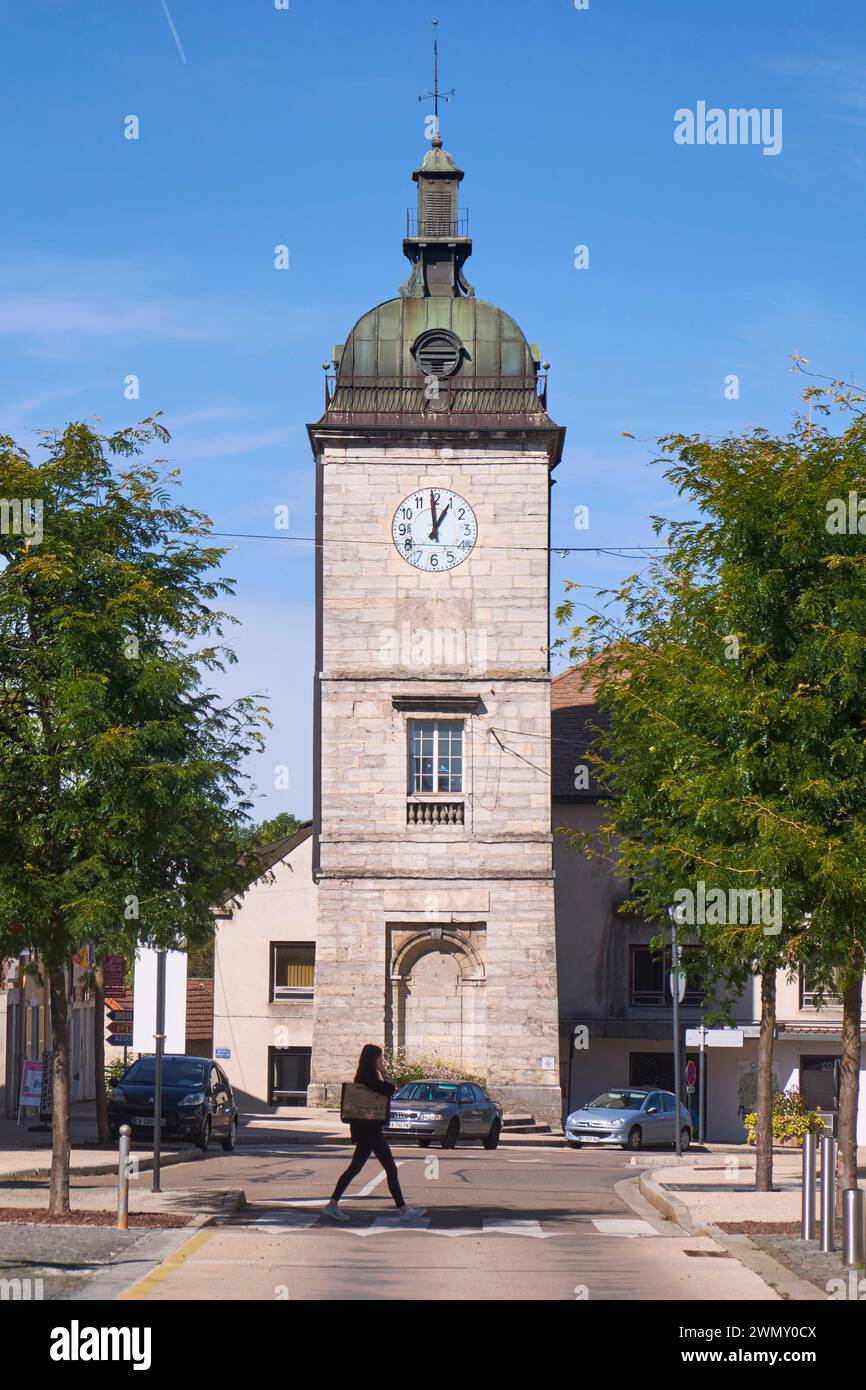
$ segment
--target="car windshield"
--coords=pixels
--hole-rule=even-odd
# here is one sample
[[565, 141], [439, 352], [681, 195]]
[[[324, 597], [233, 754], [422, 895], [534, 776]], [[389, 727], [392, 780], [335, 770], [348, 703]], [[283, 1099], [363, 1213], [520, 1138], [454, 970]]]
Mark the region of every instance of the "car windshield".
[[426, 1082], [413, 1082], [405, 1084], [396, 1094], [394, 1099], [415, 1101], [432, 1102], [456, 1103], [459, 1087], [455, 1085]]
[[[162, 1072], [163, 1084], [168, 1087], [177, 1087], [204, 1088], [206, 1079], [206, 1063], [196, 1059], [171, 1058], [163, 1060]], [[155, 1083], [155, 1057], [145, 1057], [137, 1060], [123, 1077], [123, 1083], [150, 1085]]]
[[613, 1090], [604, 1093], [587, 1104], [586, 1108], [596, 1108], [634, 1110], [640, 1109], [646, 1097], [646, 1092], [627, 1090]]

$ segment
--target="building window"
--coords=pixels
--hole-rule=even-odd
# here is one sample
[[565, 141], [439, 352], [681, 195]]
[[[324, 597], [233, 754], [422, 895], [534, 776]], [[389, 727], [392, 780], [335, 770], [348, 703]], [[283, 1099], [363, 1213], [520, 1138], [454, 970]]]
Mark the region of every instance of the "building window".
[[826, 1055], [822, 1056], [800, 1056], [800, 1091], [803, 1101], [809, 1109], [819, 1109], [826, 1112], [838, 1110], [841, 1062], [840, 1056]]
[[408, 725], [408, 794], [463, 793], [463, 722], [458, 720], [409, 720]]
[[271, 1001], [289, 998], [312, 998], [314, 982], [315, 944], [306, 942], [271, 943], [271, 984], [270, 997]]
[[[630, 947], [630, 980], [629, 1001], [632, 1006], [667, 1008], [672, 1002], [669, 982], [670, 964], [670, 952], [654, 953], [648, 945]], [[686, 986], [683, 1005], [700, 1005], [704, 992], [701, 978], [695, 970], [688, 967], [688, 953], [695, 948], [682, 947], [682, 962], [686, 975]]]
[[818, 1009], [822, 1007], [839, 1006], [842, 1002], [841, 995], [826, 987], [822, 992], [816, 983], [810, 979], [807, 969], [801, 966], [799, 971], [800, 1009]]
[[273, 1047], [268, 1049], [269, 1057], [269, 1070], [268, 1103], [273, 1106], [288, 1105], [305, 1105], [307, 1100], [307, 1089], [310, 1081], [311, 1059], [311, 1049], [298, 1047], [280, 1048]]

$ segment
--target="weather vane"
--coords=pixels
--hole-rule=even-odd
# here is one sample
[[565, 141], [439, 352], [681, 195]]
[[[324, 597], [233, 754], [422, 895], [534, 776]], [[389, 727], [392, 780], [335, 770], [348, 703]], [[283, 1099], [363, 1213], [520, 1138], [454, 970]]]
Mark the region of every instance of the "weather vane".
[[434, 100], [434, 138], [439, 139], [439, 100], [446, 102], [455, 94], [454, 88], [449, 92], [440, 92], [438, 85], [438, 41], [437, 32], [439, 21], [434, 19], [432, 25], [434, 36], [433, 52], [434, 58], [434, 87], [432, 91], [428, 90], [419, 95], [419, 101], [431, 98]]

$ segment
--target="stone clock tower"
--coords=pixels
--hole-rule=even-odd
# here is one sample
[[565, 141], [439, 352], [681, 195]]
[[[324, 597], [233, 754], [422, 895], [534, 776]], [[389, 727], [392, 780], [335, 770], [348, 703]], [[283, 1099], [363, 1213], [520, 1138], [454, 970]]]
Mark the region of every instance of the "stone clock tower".
[[317, 470], [317, 638], [314, 871], [319, 887], [310, 1104], [334, 1103], [366, 1041], [485, 1074], [492, 1095], [557, 1125], [561, 1118], [551, 830], [548, 566], [550, 472], [560, 458], [564, 432], [548, 418], [541, 355], [506, 313], [476, 296], [463, 271], [472, 248], [457, 192], [463, 176], [437, 136], [413, 177], [419, 192], [402, 247], [412, 269], [398, 296], [366, 312], [334, 353], [324, 416], [309, 429]]

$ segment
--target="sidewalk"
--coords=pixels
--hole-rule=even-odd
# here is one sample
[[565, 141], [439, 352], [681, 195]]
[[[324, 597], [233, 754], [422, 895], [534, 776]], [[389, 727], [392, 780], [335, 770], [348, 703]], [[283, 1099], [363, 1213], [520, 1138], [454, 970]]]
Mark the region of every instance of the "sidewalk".
[[[306, 1107], [241, 1116], [238, 1143], [239, 1149], [250, 1146], [277, 1147], [292, 1144], [348, 1142], [348, 1127], [342, 1124], [336, 1112]], [[51, 1165], [51, 1130], [39, 1127], [37, 1116], [31, 1114], [19, 1127], [14, 1120], [0, 1118], [0, 1181], [23, 1180], [47, 1176]], [[92, 1176], [117, 1173], [117, 1147], [100, 1148], [97, 1143], [97, 1132], [93, 1101], [76, 1103], [71, 1109], [71, 1137], [70, 1172], [79, 1176]], [[196, 1161], [204, 1157], [199, 1150], [189, 1145], [174, 1145], [167, 1140], [161, 1156], [163, 1166]], [[133, 1142], [132, 1149], [143, 1171], [152, 1168], [152, 1149], [148, 1144]], [[220, 1152], [218, 1141], [214, 1141], [209, 1152], [214, 1155]]]
[[[837, 1229], [837, 1252], [822, 1254], [816, 1242], [805, 1243], [800, 1238], [802, 1171], [802, 1153], [798, 1150], [775, 1150], [773, 1192], [755, 1191], [755, 1150], [745, 1147], [726, 1156], [718, 1153], [648, 1163], [637, 1184], [641, 1195], [670, 1220], [695, 1236], [708, 1236], [763, 1277], [785, 1297], [797, 1299], [827, 1299], [835, 1281], [842, 1280], [847, 1289], [849, 1276], [841, 1261], [841, 1237]], [[866, 1188], [866, 1147], [858, 1150], [859, 1187]]]

